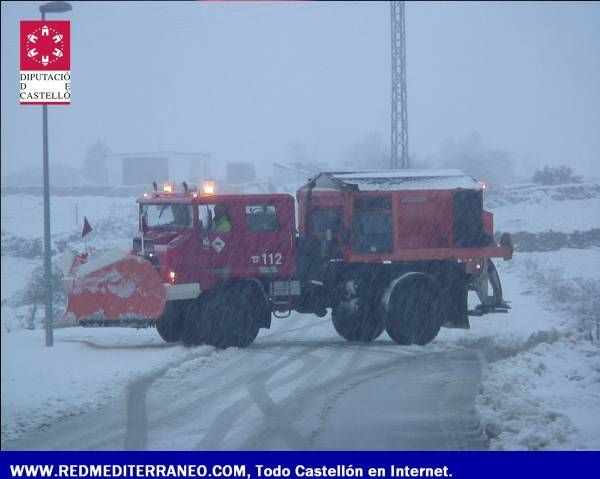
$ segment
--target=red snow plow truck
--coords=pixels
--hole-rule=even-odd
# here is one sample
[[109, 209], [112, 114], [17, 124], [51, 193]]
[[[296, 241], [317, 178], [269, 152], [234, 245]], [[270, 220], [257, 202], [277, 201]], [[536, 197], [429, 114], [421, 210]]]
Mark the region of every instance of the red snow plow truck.
[[[221, 347], [245, 347], [253, 342], [261, 328], [270, 328], [272, 316], [284, 317], [295, 311], [325, 316], [330, 307], [333, 325], [338, 334], [349, 341], [372, 341], [385, 330], [397, 344], [427, 344], [435, 338], [441, 327], [469, 328], [469, 316], [508, 311], [493, 258], [512, 259], [513, 250], [510, 235], [503, 235], [497, 245], [493, 232], [493, 215], [483, 209], [483, 184], [456, 170], [399, 170], [391, 171], [329, 171], [318, 174], [297, 191], [297, 212], [294, 197], [288, 194], [216, 194], [213, 182], [205, 182], [196, 190], [184, 184], [179, 192], [171, 182], [139, 198], [139, 231], [130, 253], [108, 253], [95, 258], [77, 257], [65, 280], [69, 296], [67, 312], [83, 326], [155, 326], [164, 340]], [[480, 304], [469, 310], [467, 299], [469, 291], [476, 291]]]

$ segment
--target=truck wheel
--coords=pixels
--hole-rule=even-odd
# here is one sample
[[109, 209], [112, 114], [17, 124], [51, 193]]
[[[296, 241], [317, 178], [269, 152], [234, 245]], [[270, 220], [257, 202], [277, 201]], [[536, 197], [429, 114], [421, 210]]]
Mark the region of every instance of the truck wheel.
[[342, 300], [332, 308], [332, 319], [333, 325], [336, 331], [340, 336], [349, 341], [353, 341], [370, 342], [377, 338], [384, 330], [384, 322], [381, 314], [369, 307], [368, 303], [357, 296], [356, 298]]
[[165, 308], [163, 312], [156, 322], [156, 328], [158, 333], [165, 342], [175, 342], [180, 340], [185, 316], [185, 308], [180, 304], [170, 301], [165, 304]]
[[256, 320], [251, 315], [246, 314], [244, 310], [229, 306], [225, 309], [225, 313], [221, 320], [217, 329], [218, 333], [212, 338], [212, 344], [218, 348], [224, 349], [230, 347], [244, 348], [252, 344], [259, 332], [259, 328]]
[[249, 346], [259, 333], [259, 319], [256, 314], [259, 309], [253, 307], [252, 301], [257, 299], [251, 296], [250, 288], [243, 285], [231, 285], [217, 294], [213, 295], [207, 303], [205, 310], [205, 315], [212, 326], [208, 343], [218, 348], [237, 347], [241, 348]]
[[213, 325], [205, 313], [206, 305], [206, 300], [202, 295], [191, 303], [186, 310], [181, 333], [181, 340], [187, 345], [198, 345], [207, 344], [212, 333]]
[[440, 296], [438, 290], [433, 283], [421, 278], [410, 278], [398, 283], [395, 287], [389, 300], [388, 311], [385, 317], [385, 325], [387, 333], [397, 344], [404, 345], [412, 344], [425, 345], [432, 341], [438, 334], [443, 321]]

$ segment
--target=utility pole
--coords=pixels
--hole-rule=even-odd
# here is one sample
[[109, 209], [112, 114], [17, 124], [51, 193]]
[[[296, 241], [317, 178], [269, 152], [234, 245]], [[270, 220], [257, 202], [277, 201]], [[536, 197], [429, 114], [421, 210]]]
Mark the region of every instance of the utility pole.
[[391, 169], [409, 168], [408, 143], [407, 100], [406, 71], [405, 30], [405, 1], [390, 1], [391, 27], [392, 83], [391, 102]]

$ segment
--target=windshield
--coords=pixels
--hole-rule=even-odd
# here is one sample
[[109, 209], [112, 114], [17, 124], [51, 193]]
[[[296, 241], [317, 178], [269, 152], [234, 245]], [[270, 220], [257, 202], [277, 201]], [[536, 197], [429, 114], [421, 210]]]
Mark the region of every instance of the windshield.
[[142, 205], [142, 213], [146, 227], [164, 227], [168, 226], [183, 227], [191, 227], [193, 223], [192, 205], [174, 204], [156, 204], [154, 205]]

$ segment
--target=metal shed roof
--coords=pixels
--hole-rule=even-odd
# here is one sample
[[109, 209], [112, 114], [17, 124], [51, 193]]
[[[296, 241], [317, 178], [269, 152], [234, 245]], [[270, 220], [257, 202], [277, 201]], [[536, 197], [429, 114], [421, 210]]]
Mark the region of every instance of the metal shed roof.
[[[453, 169], [405, 169], [403, 170], [365, 170], [361, 171], [347, 170], [324, 171], [314, 178], [315, 184], [314, 191], [338, 190], [347, 188], [360, 191], [422, 190], [443, 190], [462, 189], [481, 190], [481, 185], [478, 181], [459, 170]], [[306, 185], [301, 189], [306, 189]]]

